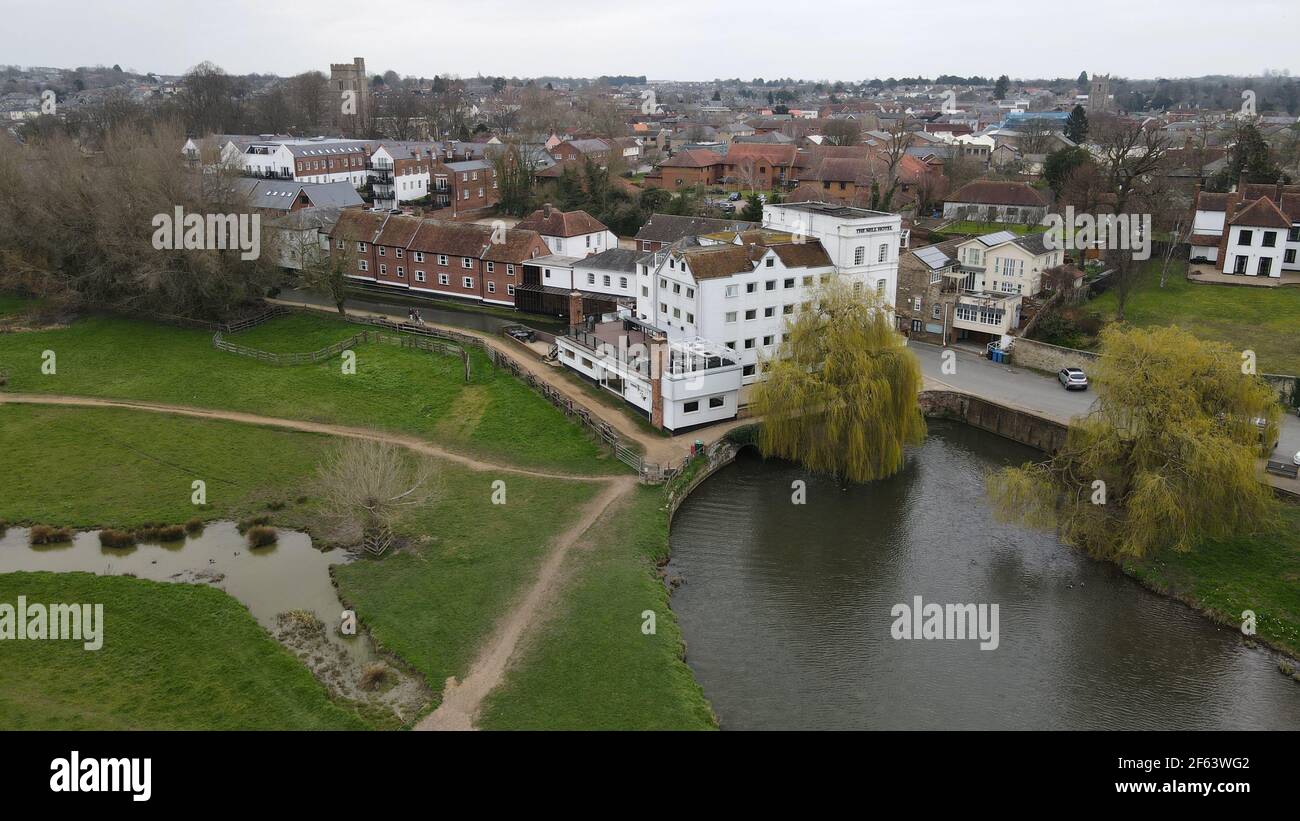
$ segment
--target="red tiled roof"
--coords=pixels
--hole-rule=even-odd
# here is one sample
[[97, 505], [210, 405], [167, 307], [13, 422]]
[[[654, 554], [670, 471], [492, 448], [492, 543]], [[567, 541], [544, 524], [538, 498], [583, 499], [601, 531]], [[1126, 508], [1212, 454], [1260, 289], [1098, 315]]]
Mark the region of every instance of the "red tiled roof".
[[946, 198], [948, 202], [1030, 207], [1044, 207], [1048, 204], [1042, 193], [1025, 183], [987, 180], [976, 180], [963, 186], [957, 191]]
[[578, 210], [566, 212], [549, 207], [537, 210], [516, 225], [517, 229], [530, 230], [546, 236], [570, 237], [605, 231], [608, 227], [583, 210]]
[[1291, 222], [1268, 197], [1261, 197], [1253, 201], [1244, 209], [1240, 211], [1230, 220], [1229, 225], [1286, 229], [1291, 228]]

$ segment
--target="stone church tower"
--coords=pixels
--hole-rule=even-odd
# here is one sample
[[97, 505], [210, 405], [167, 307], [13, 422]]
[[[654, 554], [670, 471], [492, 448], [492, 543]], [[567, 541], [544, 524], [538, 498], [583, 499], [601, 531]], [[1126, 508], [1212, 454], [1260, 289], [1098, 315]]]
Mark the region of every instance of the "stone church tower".
[[329, 95], [330, 101], [327, 111], [331, 112], [330, 123], [340, 130], [347, 130], [354, 136], [358, 136], [363, 124], [368, 122], [369, 108], [371, 103], [369, 78], [366, 72], [364, 58], [356, 57], [352, 63], [331, 64], [330, 69]]
[[1109, 75], [1091, 74], [1088, 103], [1089, 113], [1095, 113], [1111, 111], [1113, 107], [1113, 102], [1111, 98], [1110, 79]]

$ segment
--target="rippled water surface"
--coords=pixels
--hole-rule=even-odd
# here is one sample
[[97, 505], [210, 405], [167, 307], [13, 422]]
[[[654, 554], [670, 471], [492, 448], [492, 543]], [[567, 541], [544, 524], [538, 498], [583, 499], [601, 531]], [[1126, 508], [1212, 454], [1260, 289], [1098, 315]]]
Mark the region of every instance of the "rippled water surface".
[[[887, 481], [843, 490], [792, 465], [746, 455], [705, 482], [681, 508], [672, 526], [672, 572], [685, 579], [671, 599], [688, 643], [688, 659], [725, 728], [1012, 729], [1300, 728], [1300, 686], [1279, 674], [1272, 654], [1245, 646], [1236, 632], [1216, 626], [1180, 603], [1152, 594], [1108, 564], [1088, 560], [1047, 534], [994, 522], [984, 503], [983, 476], [990, 468], [1035, 458], [1037, 452], [965, 426], [932, 423], [930, 436], [901, 474]], [[891, 638], [891, 607], [921, 595], [925, 602], [999, 604], [1000, 647], [982, 652], [974, 641], [902, 641]], [[807, 481], [807, 505], [791, 505], [791, 482]]]

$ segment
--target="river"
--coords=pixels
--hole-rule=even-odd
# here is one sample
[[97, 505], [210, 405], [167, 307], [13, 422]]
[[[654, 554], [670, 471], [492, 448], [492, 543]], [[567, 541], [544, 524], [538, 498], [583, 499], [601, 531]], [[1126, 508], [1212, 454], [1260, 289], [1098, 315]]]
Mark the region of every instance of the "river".
[[[956, 423], [933, 422], [926, 443], [912, 451], [904, 471], [889, 480], [846, 489], [786, 462], [761, 460], [749, 450], [698, 488], [677, 513], [672, 530], [670, 572], [684, 581], [671, 598], [687, 643], [688, 661], [726, 729], [1300, 729], [1300, 685], [1279, 674], [1273, 653], [1244, 645], [1240, 635], [1144, 588], [1109, 563], [1092, 561], [1048, 534], [995, 522], [984, 501], [983, 478], [990, 468], [1038, 458], [1036, 451]], [[978, 640], [902, 640], [891, 637], [892, 607], [920, 596], [925, 603], [999, 605], [998, 648], [982, 651]], [[807, 504], [792, 504], [792, 481], [806, 481]]]

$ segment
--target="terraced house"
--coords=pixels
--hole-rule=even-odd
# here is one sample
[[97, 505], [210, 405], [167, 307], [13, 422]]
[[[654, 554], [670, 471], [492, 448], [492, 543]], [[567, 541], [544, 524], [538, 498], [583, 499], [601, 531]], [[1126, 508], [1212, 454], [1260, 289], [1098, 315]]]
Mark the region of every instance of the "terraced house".
[[516, 287], [522, 282], [524, 262], [549, 253], [540, 235], [533, 231], [508, 229], [493, 242], [493, 230], [487, 226], [376, 212], [344, 210], [330, 233], [331, 251], [355, 258], [349, 278], [356, 282], [432, 296], [440, 296], [514, 307]]

